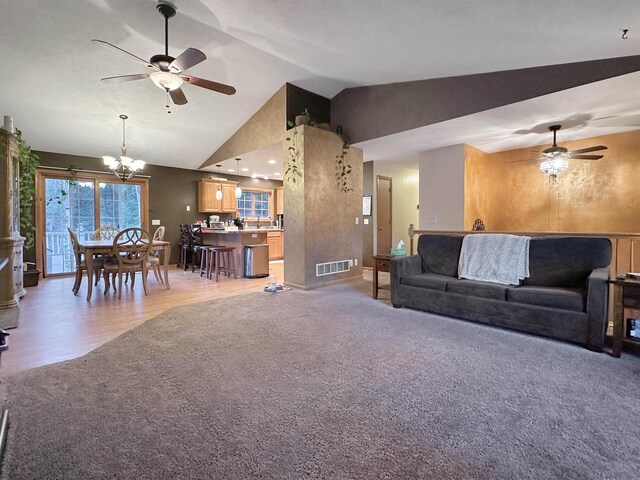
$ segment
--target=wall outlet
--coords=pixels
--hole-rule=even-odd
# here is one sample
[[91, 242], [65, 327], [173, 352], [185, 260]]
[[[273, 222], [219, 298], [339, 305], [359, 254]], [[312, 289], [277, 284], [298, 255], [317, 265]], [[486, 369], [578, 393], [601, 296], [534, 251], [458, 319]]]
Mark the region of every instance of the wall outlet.
[[190, 205], [187, 205], [186, 207], [186, 211], [189, 212], [191, 209]]
[[363, 220], [365, 225], [368, 225], [369, 223], [369, 219], [364, 218], [366, 219]]
[[161, 223], [159, 219], [152, 219], [152, 225], [157, 226], [161, 225]]
[[438, 219], [436, 218], [438, 217], [428, 217], [426, 218], [425, 219], [425, 224], [437, 224]]
[[358, 225], [359, 223], [359, 217], [356, 217], [355, 220], [355, 224]]

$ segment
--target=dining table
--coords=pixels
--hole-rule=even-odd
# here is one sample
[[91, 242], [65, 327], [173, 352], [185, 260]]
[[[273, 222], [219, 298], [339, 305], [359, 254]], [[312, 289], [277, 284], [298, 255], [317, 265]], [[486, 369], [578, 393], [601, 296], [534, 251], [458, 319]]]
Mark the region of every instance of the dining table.
[[[78, 239], [78, 245], [85, 258], [88, 284], [87, 301], [91, 301], [94, 279], [94, 267], [93, 260], [95, 255], [106, 254], [113, 253], [113, 239], [84, 240]], [[152, 240], [151, 251], [162, 251], [164, 274], [164, 282], [166, 289], [170, 289], [168, 271], [169, 260], [171, 252], [171, 245], [169, 241]]]

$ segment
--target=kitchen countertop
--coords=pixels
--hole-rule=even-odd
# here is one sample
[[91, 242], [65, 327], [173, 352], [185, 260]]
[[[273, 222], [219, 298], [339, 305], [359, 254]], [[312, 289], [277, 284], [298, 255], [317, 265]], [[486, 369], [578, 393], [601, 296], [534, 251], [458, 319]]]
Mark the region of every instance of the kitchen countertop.
[[266, 228], [257, 229], [253, 229], [235, 230], [222, 230], [202, 229], [202, 233], [207, 234], [222, 234], [220, 235], [229, 234], [250, 234], [259, 233], [278, 232], [282, 232], [284, 229], [264, 229]]

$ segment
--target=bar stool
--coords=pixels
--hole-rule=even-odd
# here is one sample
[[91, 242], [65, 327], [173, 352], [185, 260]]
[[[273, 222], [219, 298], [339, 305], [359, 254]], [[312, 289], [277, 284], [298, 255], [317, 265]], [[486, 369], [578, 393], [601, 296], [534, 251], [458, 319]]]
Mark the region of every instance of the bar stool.
[[220, 273], [222, 273], [229, 277], [233, 274], [236, 279], [235, 263], [234, 252], [236, 247], [213, 247], [212, 249], [215, 256], [215, 281], [218, 282]]
[[202, 246], [202, 258], [200, 268], [200, 277], [204, 273], [208, 279], [212, 279], [212, 274], [215, 263], [215, 259], [214, 248], [224, 248], [224, 245], [217, 246]]

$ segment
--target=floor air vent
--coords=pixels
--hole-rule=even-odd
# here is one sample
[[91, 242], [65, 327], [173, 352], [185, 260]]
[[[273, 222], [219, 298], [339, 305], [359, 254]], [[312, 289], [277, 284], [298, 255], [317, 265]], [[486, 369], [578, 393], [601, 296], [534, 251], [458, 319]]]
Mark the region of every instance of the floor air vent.
[[340, 273], [343, 272], [348, 271], [353, 264], [353, 260], [342, 260], [340, 261], [329, 262], [318, 264], [316, 264], [316, 276], [322, 276]]

